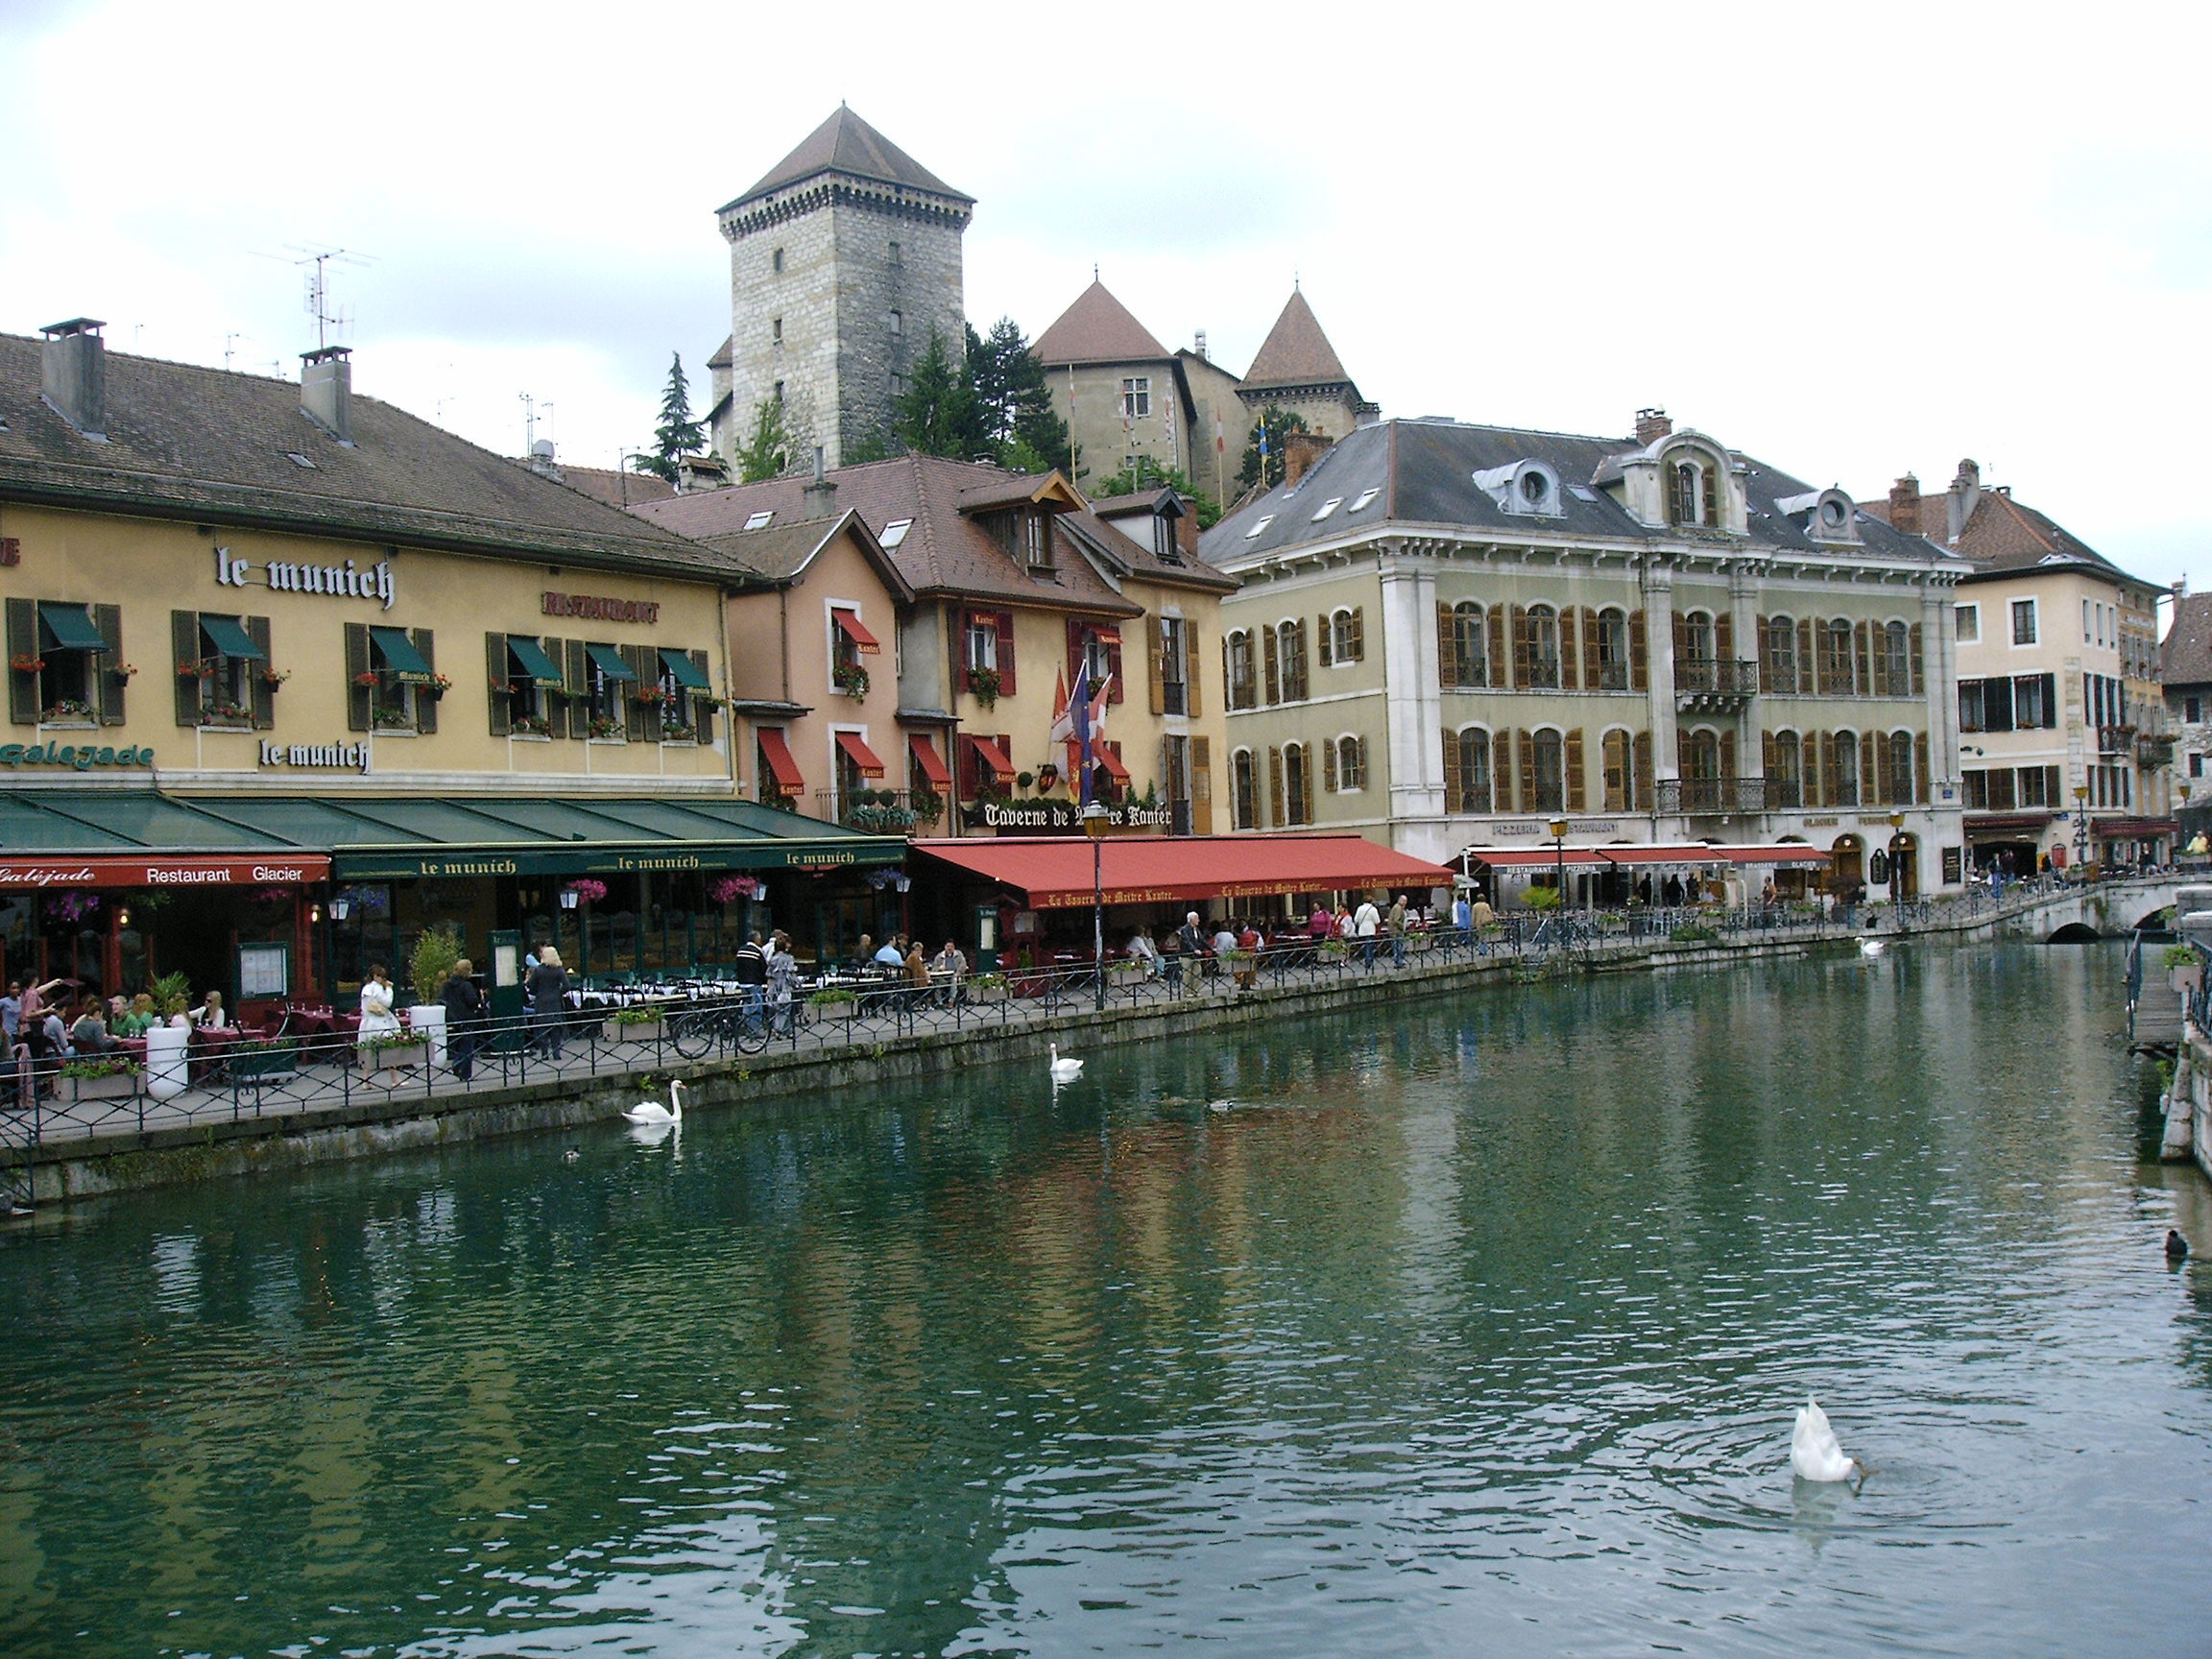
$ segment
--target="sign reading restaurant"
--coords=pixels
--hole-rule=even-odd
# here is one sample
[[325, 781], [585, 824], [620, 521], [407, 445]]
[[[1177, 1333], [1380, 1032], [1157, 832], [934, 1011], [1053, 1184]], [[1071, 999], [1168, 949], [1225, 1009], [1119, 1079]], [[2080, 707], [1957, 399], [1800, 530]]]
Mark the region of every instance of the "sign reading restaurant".
[[156, 857], [93, 855], [80, 858], [16, 862], [0, 860], [0, 890], [101, 887], [160, 887], [285, 885], [319, 882], [327, 878], [330, 860], [326, 854], [288, 854], [272, 858], [210, 856]]
[[544, 590], [541, 595], [542, 614], [554, 616], [568, 616], [612, 621], [658, 624], [659, 602], [620, 599], [613, 597]]

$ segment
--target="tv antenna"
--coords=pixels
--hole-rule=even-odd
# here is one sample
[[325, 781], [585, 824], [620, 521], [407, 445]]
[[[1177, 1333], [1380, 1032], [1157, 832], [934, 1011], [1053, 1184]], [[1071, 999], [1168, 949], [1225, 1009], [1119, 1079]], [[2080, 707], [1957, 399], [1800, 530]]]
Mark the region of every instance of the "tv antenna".
[[340, 248], [324, 248], [311, 245], [284, 244], [285, 255], [267, 254], [262, 257], [283, 258], [303, 271], [305, 279], [304, 309], [315, 319], [318, 351], [328, 346], [332, 335], [350, 328], [354, 320], [351, 307], [336, 305], [331, 293], [331, 265], [365, 267], [374, 262], [373, 257]]

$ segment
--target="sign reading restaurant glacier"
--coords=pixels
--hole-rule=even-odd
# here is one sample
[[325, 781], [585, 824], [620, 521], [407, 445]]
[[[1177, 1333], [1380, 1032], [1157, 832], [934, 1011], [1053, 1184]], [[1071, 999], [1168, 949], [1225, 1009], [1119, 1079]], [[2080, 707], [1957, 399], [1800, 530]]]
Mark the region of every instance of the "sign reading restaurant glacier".
[[[341, 565], [324, 565], [270, 561], [260, 567], [260, 582], [273, 590], [322, 594], [381, 602], [381, 610], [390, 611], [396, 599], [391, 563], [384, 560], [363, 570], [349, 558]], [[237, 587], [253, 586], [255, 567], [252, 562], [232, 557], [227, 545], [214, 548], [217, 584]]]

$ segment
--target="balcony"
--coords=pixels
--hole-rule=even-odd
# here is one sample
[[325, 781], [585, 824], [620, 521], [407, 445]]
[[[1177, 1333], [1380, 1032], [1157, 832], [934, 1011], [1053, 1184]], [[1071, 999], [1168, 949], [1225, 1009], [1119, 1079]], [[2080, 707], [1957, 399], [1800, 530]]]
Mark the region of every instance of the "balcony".
[[1674, 661], [1677, 711], [1738, 712], [1759, 690], [1760, 674], [1758, 661], [1687, 658]]
[[2177, 737], [2170, 733], [2144, 734], [2138, 733], [2135, 743], [2136, 763], [2139, 767], [2152, 770], [2172, 765]]
[[925, 832], [938, 822], [944, 810], [942, 800], [926, 794], [918, 798], [911, 792], [871, 788], [857, 788], [848, 791], [815, 790], [815, 817], [864, 832], [878, 834], [912, 834], [919, 830]]
[[2126, 756], [2133, 749], [2137, 729], [2133, 724], [2119, 725], [2102, 725], [2097, 728], [2099, 754], [2104, 756]]
[[1727, 778], [1659, 780], [1655, 785], [1658, 813], [1695, 816], [1767, 812], [1771, 781], [1763, 778]]

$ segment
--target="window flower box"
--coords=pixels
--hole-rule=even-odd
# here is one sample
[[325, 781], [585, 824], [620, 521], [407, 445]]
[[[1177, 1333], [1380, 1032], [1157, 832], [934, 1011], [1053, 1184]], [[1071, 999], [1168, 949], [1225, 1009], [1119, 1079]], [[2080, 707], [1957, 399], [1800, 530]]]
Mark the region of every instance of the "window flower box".
[[968, 689], [987, 710], [994, 708], [1002, 688], [1001, 677], [995, 667], [971, 667], [967, 673]]
[[410, 1030], [383, 1033], [359, 1044], [360, 1056], [365, 1069], [380, 1071], [403, 1070], [421, 1066], [428, 1056], [430, 1045], [428, 1032]]
[[39, 724], [91, 723], [96, 716], [91, 704], [79, 700], [65, 699], [42, 710], [39, 716]]
[[143, 1068], [135, 1061], [123, 1056], [105, 1056], [71, 1060], [62, 1066], [60, 1075], [65, 1083], [67, 1095], [73, 1101], [130, 1098], [138, 1094], [143, 1078]]
[[612, 1043], [659, 1044], [666, 1037], [665, 1010], [659, 1006], [635, 1006], [621, 1009], [603, 1022], [602, 1041]]
[[870, 687], [869, 670], [861, 664], [848, 663], [838, 665], [833, 671], [832, 680], [839, 690], [854, 700], [865, 699]]

